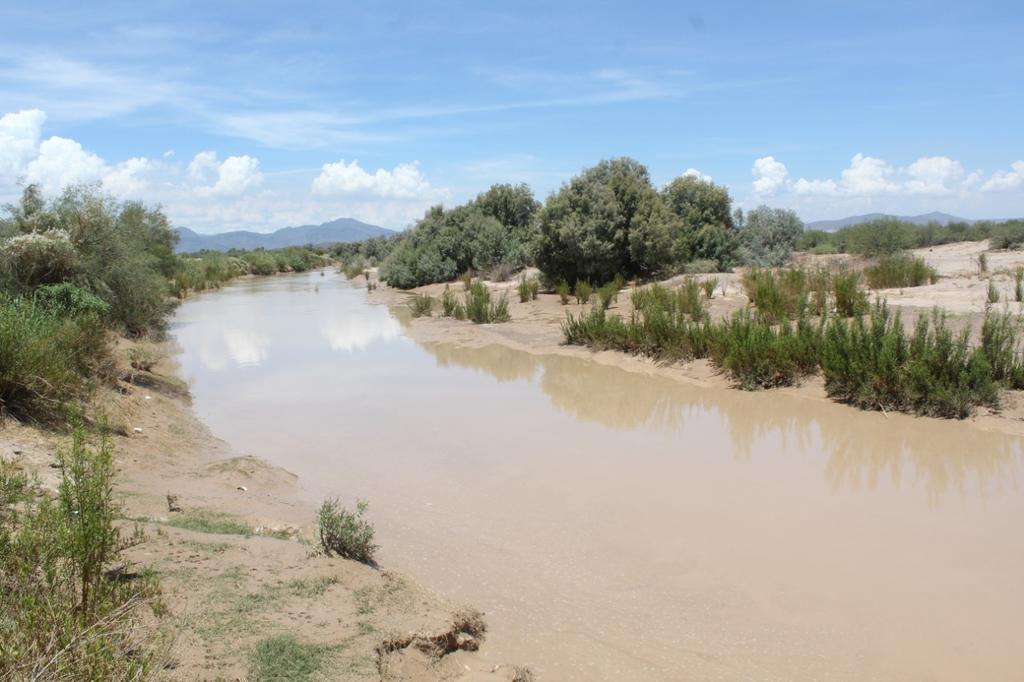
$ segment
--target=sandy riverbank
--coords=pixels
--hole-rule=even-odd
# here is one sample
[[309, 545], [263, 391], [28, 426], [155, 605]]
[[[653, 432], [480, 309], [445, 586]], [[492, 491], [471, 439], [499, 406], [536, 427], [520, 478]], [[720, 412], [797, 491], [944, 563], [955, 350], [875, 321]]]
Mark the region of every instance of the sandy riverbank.
[[[554, 354], [581, 357], [634, 372], [654, 374], [701, 386], [727, 388], [731, 382], [705, 360], [667, 365], [613, 351], [594, 352], [585, 348], [562, 345], [561, 325], [567, 314], [578, 315], [591, 307], [573, 302], [563, 306], [556, 294], [541, 294], [536, 301], [520, 303], [517, 292], [518, 276], [507, 282], [487, 284], [496, 293], [507, 292], [511, 321], [503, 324], [479, 325], [438, 316], [414, 318], [403, 316], [407, 334], [422, 343], [451, 343], [474, 348], [495, 344], [536, 354]], [[948, 311], [953, 328], [968, 325], [976, 335], [983, 319], [989, 280], [1003, 293], [1000, 305], [1015, 313], [1024, 313], [1024, 304], [1012, 302], [1012, 269], [1024, 266], [1024, 252], [989, 252], [987, 241], [957, 243], [913, 251], [938, 270], [941, 277], [935, 285], [903, 289], [887, 289], [870, 292], [888, 300], [890, 305], [900, 311], [908, 327], [919, 315], [928, 314], [936, 306]], [[999, 412], [980, 407], [973, 417], [963, 422], [966, 427], [1024, 436], [1024, 391], [1004, 391]], [[718, 282], [708, 310], [713, 317], [723, 317], [750, 303], [743, 290], [740, 273], [697, 275], [700, 280], [712, 278]], [[412, 293], [424, 293], [439, 299], [445, 284], [432, 284], [406, 292], [382, 286], [369, 292], [370, 302], [402, 307]], [[829, 401], [821, 377], [811, 377], [797, 386], [766, 391], [765, 397], [781, 392], [816, 401]], [[801, 265], [810, 266], [841, 263], [857, 269], [868, 263], [845, 255], [815, 256], [804, 254], [795, 257]], [[627, 318], [632, 310], [628, 290], [623, 290], [609, 311]], [[983, 275], [978, 271], [978, 255], [988, 252], [988, 272]], [[450, 283], [451, 290], [461, 294], [462, 283]], [[671, 285], [680, 282], [680, 276], [667, 281]], [[879, 413], [879, 420], [896, 417]], [[535, 276], [537, 271], [527, 271], [527, 276]], [[836, 404], [840, 409], [857, 409]], [[363, 284], [360, 276], [355, 283]]]
[[[146, 542], [126, 552], [134, 570], [149, 569], [160, 575], [162, 598], [167, 614], [151, 624], [169, 642], [168, 679], [247, 679], [251, 652], [261, 639], [286, 632], [304, 643], [322, 645], [329, 654], [323, 680], [513, 680], [517, 668], [487, 659], [486, 637], [473, 642], [456, 623], [473, 609], [452, 603], [403, 575], [350, 561], [316, 555], [311, 542], [316, 501], [301, 498], [294, 474], [234, 451], [211, 433], [191, 412], [187, 387], [178, 377], [170, 343], [148, 344], [160, 359], [150, 372], [129, 373], [125, 353], [134, 344], [121, 340], [117, 352], [125, 379], [99, 394], [91, 410], [106, 413], [112, 429], [117, 467], [116, 493], [120, 497], [126, 530], [136, 523], [146, 531]], [[0, 424], [0, 456], [12, 459], [39, 478], [43, 488], [54, 492], [59, 478], [54, 455], [69, 439], [63, 434], [8, 420]], [[169, 495], [174, 495], [180, 511], [169, 512]], [[236, 526], [233, 532], [206, 532], [219, 526]], [[439, 653], [458, 644], [465, 648]]]

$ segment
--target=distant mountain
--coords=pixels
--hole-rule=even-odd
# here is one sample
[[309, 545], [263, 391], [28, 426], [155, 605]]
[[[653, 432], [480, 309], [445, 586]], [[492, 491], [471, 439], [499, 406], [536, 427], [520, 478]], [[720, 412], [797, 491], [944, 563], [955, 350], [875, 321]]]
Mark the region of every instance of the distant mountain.
[[834, 220], [823, 220], [810, 222], [805, 224], [805, 229], [832, 231], [848, 226], [885, 218], [893, 218], [918, 225], [923, 225], [933, 222], [943, 225], [954, 222], [963, 222], [970, 223], [974, 221], [939, 212], [930, 213], [913, 216], [897, 216], [880, 213], [873, 213], [848, 217]]
[[248, 231], [235, 231], [216, 234], [200, 234], [187, 228], [177, 228], [180, 237], [177, 249], [179, 253], [190, 253], [203, 250], [214, 250], [225, 251], [233, 249], [250, 250], [259, 248], [273, 249], [310, 244], [322, 244], [358, 241], [372, 237], [392, 235], [394, 231], [349, 218], [342, 218], [317, 225], [307, 225], [283, 228], [271, 233], [259, 233]]

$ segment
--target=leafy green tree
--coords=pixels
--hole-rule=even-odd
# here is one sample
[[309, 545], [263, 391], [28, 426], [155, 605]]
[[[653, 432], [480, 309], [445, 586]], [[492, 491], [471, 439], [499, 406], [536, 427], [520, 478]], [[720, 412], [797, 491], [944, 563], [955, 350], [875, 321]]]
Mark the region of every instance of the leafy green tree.
[[576, 176], [550, 197], [538, 217], [538, 231], [534, 255], [538, 266], [553, 280], [607, 282], [617, 274], [646, 276], [656, 273], [666, 265], [670, 249], [669, 214], [651, 182], [646, 167], [628, 157], [604, 161]]
[[673, 180], [662, 192], [665, 203], [673, 215], [673, 256], [678, 265], [695, 260], [715, 260], [722, 270], [730, 269], [734, 263], [738, 240], [731, 210], [731, 199], [725, 187], [693, 175], [684, 175]]
[[744, 226], [740, 232], [741, 237], [740, 256], [744, 263], [764, 267], [780, 267], [786, 264], [797, 245], [803, 233], [803, 223], [793, 210], [772, 208], [763, 205], [747, 213]]

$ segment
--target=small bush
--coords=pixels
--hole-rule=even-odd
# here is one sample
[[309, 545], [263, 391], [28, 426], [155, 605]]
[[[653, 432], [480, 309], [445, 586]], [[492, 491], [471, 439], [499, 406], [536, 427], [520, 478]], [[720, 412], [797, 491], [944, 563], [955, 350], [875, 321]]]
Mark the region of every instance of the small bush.
[[865, 269], [864, 274], [869, 287], [873, 289], [915, 287], [927, 284], [934, 284], [938, 279], [938, 272], [933, 268], [927, 265], [923, 259], [906, 254], [899, 254], [883, 257], [874, 265]]
[[521, 278], [517, 288], [519, 296], [520, 302], [528, 302], [531, 298], [531, 283], [527, 281], [525, 275], [521, 277]]
[[158, 585], [148, 575], [136, 580], [118, 580], [110, 578], [110, 569], [122, 562], [121, 552], [134, 540], [121, 537], [113, 521], [118, 517], [112, 486], [114, 467], [110, 445], [105, 439], [94, 448], [87, 446], [85, 432], [75, 428], [71, 448], [59, 456], [61, 479], [55, 500], [30, 491], [29, 481], [6, 462], [0, 461], [0, 595], [0, 679], [92, 680], [145, 679], [157, 671], [153, 648], [139, 632], [139, 607], [154, 599]]
[[988, 271], [988, 262], [987, 255], [983, 252], [978, 255], [977, 260], [978, 267], [980, 275], [985, 275]]
[[102, 318], [110, 313], [110, 305], [90, 292], [68, 282], [58, 284], [41, 286], [33, 290], [32, 296], [37, 304], [65, 316], [74, 317], [90, 314]]
[[710, 278], [700, 282], [707, 299], [711, 299], [713, 297], [714, 291], [717, 286], [718, 282], [718, 278]]
[[450, 287], [446, 284], [441, 298], [442, 310], [442, 316], [447, 317], [455, 317], [456, 308], [460, 305], [455, 295], [450, 289]]
[[981, 332], [981, 348], [991, 369], [994, 380], [1009, 388], [1017, 389], [1024, 388], [1024, 366], [1020, 361], [1020, 348], [1021, 318], [1013, 316], [1007, 312], [999, 313], [987, 308]]
[[995, 226], [992, 230], [990, 244], [990, 248], [1002, 250], [1018, 250], [1024, 247], [1024, 221], [1019, 220], [1011, 221]]
[[988, 284], [987, 293], [987, 303], [992, 304], [997, 303], [1000, 299], [1000, 295], [999, 291], [994, 282], [990, 280]]
[[529, 281], [529, 292], [531, 300], [537, 300], [539, 295], [540, 287], [540, 283], [537, 279]]
[[487, 286], [480, 282], [474, 282], [465, 294], [464, 313], [466, 318], [477, 324], [508, 322], [510, 318], [508, 310], [508, 300], [507, 293], [503, 293], [496, 302], [492, 301], [491, 294]]
[[795, 331], [788, 321], [776, 328], [755, 317], [746, 309], [740, 309], [726, 322], [714, 328], [710, 345], [712, 361], [727, 372], [740, 389], [751, 390], [793, 385], [799, 378], [816, 372], [820, 329], [815, 327], [804, 317], [799, 320]]
[[757, 309], [759, 315], [768, 322], [777, 323], [787, 319], [794, 319], [808, 306], [808, 274], [802, 270], [783, 270], [775, 271], [753, 268], [743, 274], [743, 284], [748, 296]]
[[860, 287], [860, 276], [858, 272], [844, 271], [835, 274], [832, 280], [832, 287], [836, 312], [839, 316], [846, 317], [860, 316], [866, 314], [870, 307], [867, 295]]
[[555, 287], [555, 290], [559, 298], [562, 305], [568, 305], [571, 291], [569, 284], [563, 280], [559, 280]]
[[342, 507], [337, 499], [331, 499], [323, 502], [318, 512], [317, 518], [320, 547], [328, 555], [334, 554], [364, 563], [372, 564], [378, 546], [373, 543], [375, 532], [373, 524], [363, 518], [368, 505], [366, 501], [358, 501], [354, 512]]
[[575, 285], [574, 292], [577, 304], [589, 303], [593, 295], [593, 287], [588, 281], [578, 280]]
[[430, 316], [433, 306], [433, 298], [426, 294], [416, 294], [408, 301], [408, 305], [412, 313], [413, 317]]
[[625, 282], [619, 277], [618, 277], [602, 286], [598, 290], [598, 296], [601, 308], [606, 310], [610, 307], [612, 303], [617, 301], [618, 294]]
[[469, 291], [472, 284], [474, 275], [472, 270], [467, 270], [459, 278], [463, 285], [465, 290]]

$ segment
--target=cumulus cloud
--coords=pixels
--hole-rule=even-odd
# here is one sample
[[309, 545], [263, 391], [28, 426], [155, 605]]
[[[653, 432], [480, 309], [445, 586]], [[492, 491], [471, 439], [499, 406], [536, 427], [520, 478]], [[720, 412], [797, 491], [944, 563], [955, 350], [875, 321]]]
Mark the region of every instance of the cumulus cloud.
[[891, 180], [896, 171], [887, 163], [881, 159], [866, 156], [858, 152], [852, 159], [849, 167], [842, 171], [840, 184], [844, 192], [851, 195], [864, 196], [899, 190], [899, 185]]
[[755, 160], [752, 171], [754, 178], [753, 185], [754, 193], [762, 198], [773, 195], [785, 185], [788, 175], [788, 170], [785, 165], [778, 161], [772, 156], [766, 156]]
[[[201, 195], [237, 196], [252, 188], [258, 187], [263, 181], [259, 160], [247, 155], [231, 156], [218, 163], [216, 153], [212, 151], [204, 151], [197, 154], [188, 166], [189, 179], [200, 184], [196, 191]], [[216, 178], [213, 184], [207, 184], [212, 178]]]
[[69, 185], [98, 182], [107, 174], [108, 168], [102, 159], [94, 153], [87, 151], [76, 141], [64, 137], [53, 136], [41, 143], [38, 148], [36, 157], [27, 164], [24, 174], [26, 182], [38, 184], [47, 192], [56, 192]]
[[955, 193], [966, 177], [966, 173], [962, 164], [958, 161], [942, 156], [921, 158], [908, 166], [907, 173], [910, 179], [904, 184], [907, 192], [916, 193], [938, 195]]
[[682, 175], [684, 177], [694, 177], [706, 182], [713, 182], [713, 178], [711, 176], [704, 174], [697, 169], [691, 167], [684, 171]]
[[314, 193], [323, 196], [332, 196], [348, 194], [357, 194], [406, 199], [428, 197], [436, 193], [421, 173], [417, 162], [398, 164], [391, 171], [381, 168], [371, 174], [360, 167], [357, 160], [347, 163], [342, 159], [337, 162], [324, 164], [320, 174], [313, 180], [312, 189]]
[[1011, 164], [1011, 171], [996, 171], [982, 186], [982, 191], [998, 191], [1015, 189], [1024, 186], [1024, 160], [1020, 160]]
[[0, 119], [0, 177], [15, 175], [23, 171], [25, 164], [35, 156], [41, 137], [42, 127], [46, 117], [45, 112], [36, 109], [4, 114]]

